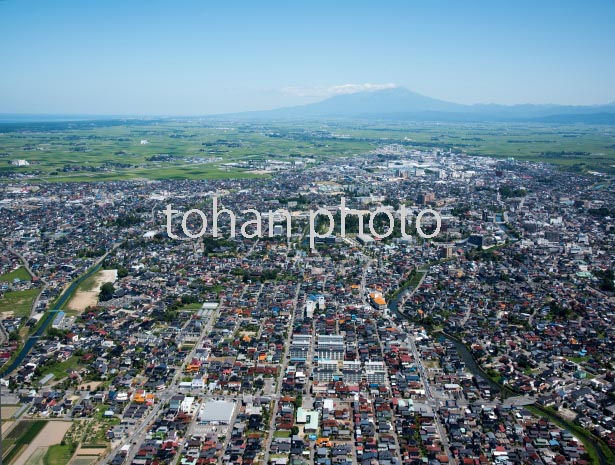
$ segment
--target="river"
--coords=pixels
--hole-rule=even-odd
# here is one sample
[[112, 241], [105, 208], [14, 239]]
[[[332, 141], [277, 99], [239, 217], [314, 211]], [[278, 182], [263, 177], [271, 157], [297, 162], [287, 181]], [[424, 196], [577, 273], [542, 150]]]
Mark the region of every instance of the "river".
[[[455, 347], [460, 357], [464, 362], [468, 371], [478, 378], [486, 381], [495, 392], [501, 392], [502, 390], [500, 386], [488, 377], [477, 363], [473, 355], [464, 344], [447, 334], [442, 332], [437, 332], [434, 336], [442, 337], [450, 341]], [[408, 317], [401, 313], [398, 308], [399, 299], [405, 290], [403, 287], [402, 289], [390, 302], [388, 306], [391, 311], [398, 317], [407, 321]], [[503, 396], [507, 395], [504, 391]]]
[[[474, 376], [487, 382], [494, 392], [501, 392], [503, 399], [508, 395], [512, 395], [488, 377], [477, 363], [473, 355], [464, 344], [447, 334], [442, 332], [438, 332], [432, 335], [439, 337], [443, 337], [452, 342], [458, 352], [460, 357], [464, 362], [467, 368]], [[589, 432], [576, 431], [572, 433], [577, 435], [585, 445], [585, 447], [593, 449], [599, 465], [613, 465], [596, 440], [591, 436]], [[403, 320], [408, 320], [408, 318], [398, 310], [398, 303], [401, 296], [407, 287], [406, 285], [389, 303], [389, 308], [392, 313]], [[542, 411], [541, 415], [556, 423], [562, 423], [562, 418], [549, 411], [546, 411], [536, 404], [533, 404]], [[563, 424], [562, 428], [567, 428]], [[603, 445], [608, 448], [607, 444]]]
[[39, 325], [35, 333], [30, 336], [26, 341], [18, 354], [9, 365], [1, 368], [0, 377], [10, 374], [20, 366], [37, 342], [39, 338], [53, 321], [57, 314], [73, 295], [82, 281], [100, 269], [101, 265], [100, 263], [93, 267], [70, 284], [68, 288], [63, 292], [57, 301], [54, 309], [48, 310], [41, 319], [42, 321]]

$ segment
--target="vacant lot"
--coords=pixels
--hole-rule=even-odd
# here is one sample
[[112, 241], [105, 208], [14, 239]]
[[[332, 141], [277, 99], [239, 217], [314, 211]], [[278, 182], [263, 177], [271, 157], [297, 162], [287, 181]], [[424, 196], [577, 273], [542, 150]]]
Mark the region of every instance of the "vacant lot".
[[18, 279], [22, 281], [30, 281], [31, 279], [30, 275], [24, 267], [19, 267], [19, 268], [1, 275], [0, 276], [0, 282], [13, 282], [14, 279]]
[[67, 305], [67, 310], [71, 311], [81, 312], [89, 307], [96, 306], [98, 302], [98, 298], [102, 285], [107, 282], [115, 282], [117, 278], [117, 270], [102, 270], [95, 273], [83, 282], [79, 287]]
[[2, 405], [2, 413], [3, 425], [5, 420], [11, 418], [13, 414], [19, 410], [20, 406], [18, 405]]
[[64, 378], [68, 375], [69, 371], [76, 370], [80, 368], [79, 364], [80, 358], [76, 356], [72, 356], [69, 358], [61, 362], [57, 362], [42, 366], [43, 375], [46, 375], [52, 373], [54, 374], [54, 381], [60, 380]]
[[48, 447], [57, 444], [61, 442], [66, 432], [71, 426], [71, 422], [53, 421], [49, 421], [35, 438], [31, 439], [27, 447], [26, 448], [13, 463], [13, 465], [24, 465], [29, 464], [30, 459], [38, 460], [42, 459], [45, 455]]
[[0, 313], [11, 313], [15, 316], [22, 317], [26, 317], [30, 315], [31, 307], [39, 292], [39, 289], [28, 289], [30, 290], [16, 291], [7, 291], [0, 299]]

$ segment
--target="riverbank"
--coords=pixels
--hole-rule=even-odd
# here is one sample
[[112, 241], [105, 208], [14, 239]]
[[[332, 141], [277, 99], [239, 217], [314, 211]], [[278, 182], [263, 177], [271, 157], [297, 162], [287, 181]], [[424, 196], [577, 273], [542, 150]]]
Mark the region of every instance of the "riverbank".
[[99, 295], [103, 284], [109, 282], [114, 283], [117, 279], [117, 270], [100, 270], [96, 273], [91, 275], [87, 280], [83, 280], [82, 283], [68, 302], [66, 306], [67, 311], [79, 314], [85, 310], [86, 308], [96, 306], [99, 300]]
[[0, 377], [4, 377], [8, 375], [18, 368], [34, 346], [39, 338], [53, 321], [58, 311], [62, 310], [71, 298], [79, 286], [88, 278], [95, 273], [101, 268], [103, 260], [121, 244], [118, 242], [107, 252], [101, 257], [84, 273], [73, 281], [60, 295], [53, 304], [51, 309], [44, 313], [43, 317], [39, 321], [31, 330], [33, 334], [27, 339], [23, 345], [0, 369]]

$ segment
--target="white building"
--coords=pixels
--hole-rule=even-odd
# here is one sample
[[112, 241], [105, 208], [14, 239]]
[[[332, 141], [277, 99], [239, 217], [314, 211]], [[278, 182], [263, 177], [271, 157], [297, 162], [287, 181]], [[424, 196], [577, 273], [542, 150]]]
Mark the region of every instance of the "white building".
[[338, 362], [334, 360], [319, 359], [317, 367], [313, 372], [313, 377], [315, 381], [322, 382], [326, 382], [333, 381], [335, 377], [341, 377], [338, 368]]
[[384, 362], [380, 361], [369, 361], [365, 363], [364, 370], [364, 377], [368, 383], [377, 383], [379, 384], [384, 382], [386, 377], [386, 372]]
[[203, 423], [218, 424], [230, 424], [236, 404], [234, 402], [222, 401], [210, 401], [208, 402], [204, 402], [201, 406], [198, 417], [199, 421]]
[[185, 413], [189, 413], [191, 410], [195, 400], [195, 398], [193, 397], [186, 396], [183, 400], [180, 405], [180, 408], [181, 412]]
[[344, 361], [342, 371], [343, 381], [348, 384], [356, 384], [360, 383], [362, 371], [361, 370], [361, 361]]
[[306, 303], [305, 310], [305, 317], [308, 318], [313, 318], [316, 304], [314, 301], [310, 300], [309, 299]]
[[202, 390], [205, 388], [205, 384], [201, 374], [194, 377], [191, 383], [191, 389], [197, 389]]
[[317, 354], [320, 360], [343, 360], [345, 351], [344, 337], [340, 335], [319, 335], [317, 345]]
[[291, 343], [290, 352], [291, 362], [306, 362], [307, 360], [311, 342], [311, 335], [299, 334], [294, 335]]

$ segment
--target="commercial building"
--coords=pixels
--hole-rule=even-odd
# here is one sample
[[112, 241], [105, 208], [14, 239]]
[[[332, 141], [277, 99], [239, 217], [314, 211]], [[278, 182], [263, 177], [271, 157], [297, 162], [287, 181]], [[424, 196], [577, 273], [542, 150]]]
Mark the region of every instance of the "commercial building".
[[202, 403], [198, 416], [199, 421], [203, 423], [230, 424], [236, 404], [234, 402], [222, 401], [211, 401]]

